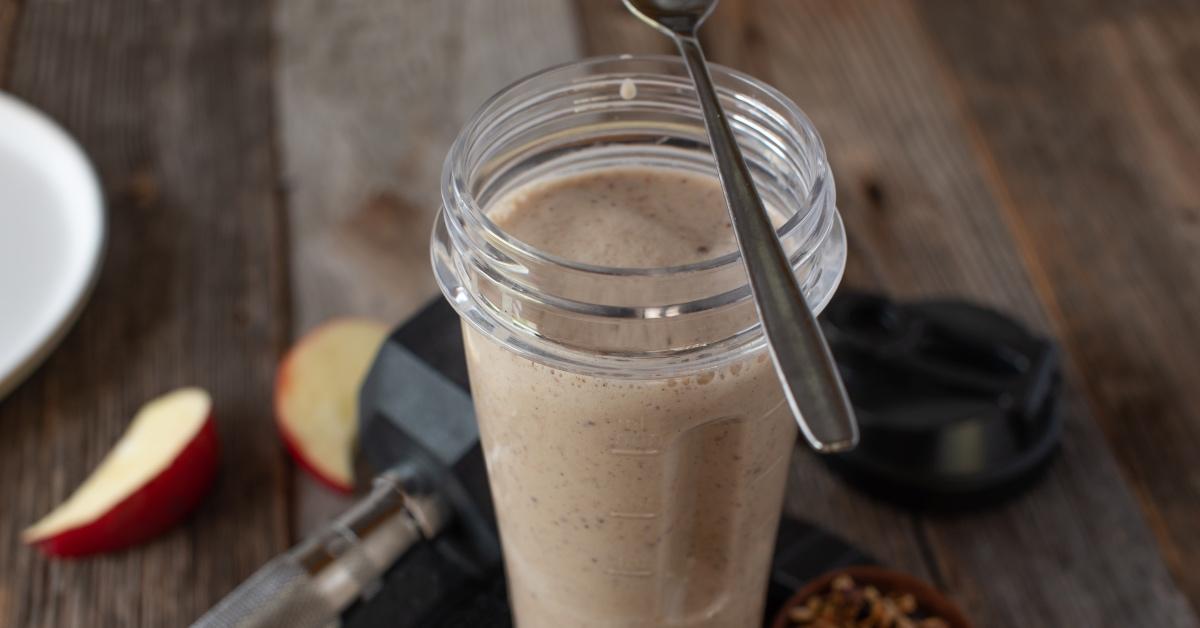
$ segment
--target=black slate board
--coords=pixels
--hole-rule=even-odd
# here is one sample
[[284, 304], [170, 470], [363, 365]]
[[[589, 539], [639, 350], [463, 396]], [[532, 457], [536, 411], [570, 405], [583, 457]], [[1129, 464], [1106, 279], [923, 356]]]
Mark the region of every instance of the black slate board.
[[[344, 628], [506, 628], [511, 626], [502, 571], [498, 567], [482, 578], [471, 577], [454, 561], [448, 560], [431, 544], [425, 544], [405, 556], [387, 575], [381, 589], [370, 599], [351, 608], [342, 619]], [[766, 607], [765, 620], [768, 624], [782, 604], [805, 582], [828, 571], [851, 565], [876, 564], [873, 559], [837, 537], [801, 521], [786, 518], [781, 524]]]

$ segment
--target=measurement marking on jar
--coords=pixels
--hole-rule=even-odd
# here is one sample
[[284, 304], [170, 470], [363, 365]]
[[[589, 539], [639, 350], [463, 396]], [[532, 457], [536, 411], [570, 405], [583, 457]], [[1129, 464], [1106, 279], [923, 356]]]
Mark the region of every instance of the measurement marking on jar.
[[610, 517], [618, 519], [625, 519], [648, 520], [657, 518], [657, 513], [647, 512], [623, 512], [611, 511], [609, 514]]
[[609, 575], [623, 577], [648, 578], [653, 576], [653, 571], [649, 570], [623, 569], [606, 568], [605, 573]]
[[645, 449], [623, 448], [613, 448], [608, 452], [613, 455], [624, 456], [657, 456], [662, 452], [658, 449]]

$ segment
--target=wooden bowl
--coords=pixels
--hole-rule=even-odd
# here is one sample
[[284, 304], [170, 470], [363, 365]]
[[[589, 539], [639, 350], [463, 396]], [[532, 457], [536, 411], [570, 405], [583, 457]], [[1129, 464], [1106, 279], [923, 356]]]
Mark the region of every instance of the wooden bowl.
[[939, 617], [945, 620], [951, 628], [972, 628], [972, 625], [960, 609], [938, 590], [918, 578], [904, 573], [874, 566], [851, 566], [831, 571], [809, 582], [786, 602], [773, 623], [773, 628], [791, 628], [795, 625], [788, 622], [787, 616], [789, 609], [803, 604], [812, 596], [827, 591], [836, 575], [848, 574], [858, 586], [872, 585], [884, 594], [891, 593], [912, 594], [916, 600], [919, 608], [929, 615]]

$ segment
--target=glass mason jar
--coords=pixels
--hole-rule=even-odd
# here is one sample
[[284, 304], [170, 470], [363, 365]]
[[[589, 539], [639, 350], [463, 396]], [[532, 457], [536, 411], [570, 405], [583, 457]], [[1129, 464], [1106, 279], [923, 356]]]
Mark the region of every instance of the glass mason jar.
[[[514, 618], [521, 628], [751, 626], [761, 623], [768, 571], [796, 429], [770, 361], [737, 251], [694, 264], [660, 268], [615, 268], [579, 263], [538, 250], [504, 232], [488, 215], [488, 208], [507, 193], [532, 181], [614, 167], [674, 168], [716, 176], [698, 103], [684, 65], [674, 57], [620, 56], [585, 60], [541, 71], [492, 96], [466, 125], [449, 152], [443, 172], [444, 207], [435, 227], [431, 251], [437, 281], [462, 318], [471, 385], [500, 529]], [[813, 310], [822, 309], [839, 282], [845, 262], [845, 235], [835, 204], [833, 180], [819, 136], [806, 116], [780, 92], [744, 74], [714, 65], [712, 75], [761, 195], [778, 222], [778, 233]]]

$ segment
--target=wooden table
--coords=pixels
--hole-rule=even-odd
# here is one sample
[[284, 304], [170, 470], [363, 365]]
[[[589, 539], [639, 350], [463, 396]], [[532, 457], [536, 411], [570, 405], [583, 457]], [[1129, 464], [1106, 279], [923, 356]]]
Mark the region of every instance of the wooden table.
[[[665, 40], [630, 20], [613, 0], [280, 0], [271, 4], [238, 0], [0, 0], [0, 86], [46, 110], [77, 136], [95, 162], [105, 185], [112, 235], [99, 285], [79, 324], [48, 362], [0, 406], [0, 626], [186, 626], [264, 561], [341, 505], [295, 471], [275, 437], [269, 398], [275, 362], [292, 338], [332, 315], [358, 312], [397, 322], [435, 292], [427, 261], [427, 236], [439, 199], [438, 176], [448, 142], [481, 99], [526, 72], [589, 54], [666, 50]], [[705, 35], [712, 57], [777, 85], [809, 113], [828, 145], [852, 247], [847, 283], [904, 296], [954, 293], [1002, 308], [1062, 341], [1068, 382], [1064, 452], [1043, 482], [1023, 498], [986, 512], [949, 517], [899, 511], [845, 488], [808, 455], [796, 455], [788, 508], [846, 536], [885, 561], [943, 586], [984, 626], [1195, 626], [1200, 594], [1200, 172], [1200, 4], [1191, 1], [726, 0]], [[137, 550], [79, 562], [51, 562], [18, 543], [18, 531], [67, 495], [107, 451], [142, 401], [184, 383], [206, 386], [215, 396], [223, 444], [223, 471], [216, 492], [190, 523]]]

